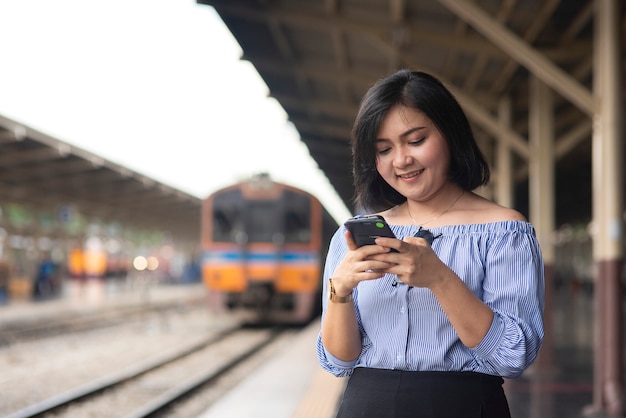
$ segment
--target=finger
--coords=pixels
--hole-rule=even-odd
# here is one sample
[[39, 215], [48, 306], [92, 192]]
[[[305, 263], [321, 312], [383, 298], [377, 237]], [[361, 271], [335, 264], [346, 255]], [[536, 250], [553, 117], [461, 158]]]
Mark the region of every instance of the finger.
[[352, 235], [347, 229], [344, 233], [344, 236], [346, 240], [347, 245], [350, 251], [351, 250], [356, 250], [358, 247], [352, 236]]
[[362, 265], [358, 266], [364, 270], [362, 271], [385, 271], [395, 266], [397, 264], [382, 260], [372, 258], [365, 261]]
[[364, 245], [361, 247], [358, 246], [354, 240], [350, 232], [346, 230], [344, 234], [348, 248], [352, 251], [359, 250], [363, 258], [366, 258], [371, 255], [383, 253], [387, 253], [391, 250], [387, 247], [385, 247], [378, 245]]
[[394, 250], [399, 252], [402, 247], [403, 244], [404, 243], [396, 238], [377, 237], [375, 241], [377, 245], [387, 248], [393, 251], [395, 251]]
[[369, 270], [369, 271], [361, 273], [360, 278], [359, 276], [360, 281], [373, 280], [382, 278], [385, 274], [385, 272], [383, 271], [379, 271]]
[[406, 236], [408, 237], [404, 237], [403, 241], [409, 244], [414, 245], [425, 245], [429, 246], [428, 242], [423, 238], [419, 237]]

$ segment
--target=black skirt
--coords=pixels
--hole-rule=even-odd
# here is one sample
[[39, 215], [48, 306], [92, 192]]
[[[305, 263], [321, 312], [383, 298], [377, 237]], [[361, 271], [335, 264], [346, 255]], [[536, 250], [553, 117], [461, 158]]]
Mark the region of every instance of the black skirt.
[[502, 387], [503, 381], [501, 377], [472, 372], [416, 372], [366, 368], [356, 368], [349, 379], [336, 418], [510, 418], [508, 403]]

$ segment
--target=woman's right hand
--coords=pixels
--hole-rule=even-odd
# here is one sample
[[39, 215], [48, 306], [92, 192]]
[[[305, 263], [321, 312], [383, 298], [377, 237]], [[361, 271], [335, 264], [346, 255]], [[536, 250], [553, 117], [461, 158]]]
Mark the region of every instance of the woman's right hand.
[[378, 279], [384, 276], [383, 270], [390, 268], [393, 264], [388, 262], [375, 260], [368, 258], [371, 256], [390, 252], [390, 248], [377, 245], [367, 245], [358, 247], [349, 231], [345, 231], [344, 234], [349, 251], [346, 254], [333, 273], [332, 278], [335, 291], [338, 296], [345, 296], [351, 293], [360, 281]]

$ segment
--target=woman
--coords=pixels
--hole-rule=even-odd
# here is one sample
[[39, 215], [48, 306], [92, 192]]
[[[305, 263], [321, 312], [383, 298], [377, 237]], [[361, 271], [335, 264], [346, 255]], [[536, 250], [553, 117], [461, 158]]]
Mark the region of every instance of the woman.
[[[397, 238], [376, 238], [376, 244], [358, 247], [343, 226], [332, 238], [326, 264], [322, 324], [317, 346], [321, 366], [335, 376], [350, 376], [337, 417], [464, 417], [510, 417], [508, 404], [502, 389], [503, 377], [517, 378], [536, 358], [543, 336], [544, 278], [542, 256], [533, 228], [519, 212], [498, 205], [471, 192], [489, 181], [489, 168], [475, 141], [468, 120], [452, 94], [432, 75], [402, 70], [375, 84], [364, 97], [353, 128], [353, 156], [357, 206], [385, 217]], [[427, 228], [435, 238], [431, 245], [415, 235]]]

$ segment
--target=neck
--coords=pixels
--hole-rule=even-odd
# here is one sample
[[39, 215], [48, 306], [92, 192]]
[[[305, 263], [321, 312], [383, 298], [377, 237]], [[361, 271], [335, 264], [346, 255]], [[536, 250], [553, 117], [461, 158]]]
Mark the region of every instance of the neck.
[[436, 210], [431, 211], [430, 216], [420, 216], [419, 211], [413, 214], [411, 210], [411, 206], [409, 200], [407, 200], [407, 210], [409, 217], [414, 224], [420, 227], [426, 226], [428, 224], [438, 219], [450, 211], [460, 199], [466, 191], [461, 189], [460, 193], [454, 196], [450, 199], [446, 199], [446, 201], [441, 207]]

